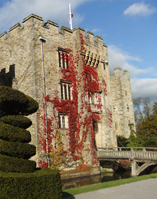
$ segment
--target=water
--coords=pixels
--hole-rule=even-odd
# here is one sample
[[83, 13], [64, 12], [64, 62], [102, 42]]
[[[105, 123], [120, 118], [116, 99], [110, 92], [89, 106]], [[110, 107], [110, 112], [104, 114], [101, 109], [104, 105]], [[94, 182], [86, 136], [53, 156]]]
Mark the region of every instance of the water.
[[62, 189], [67, 189], [77, 187], [93, 184], [95, 184], [103, 182], [111, 181], [121, 179], [127, 178], [131, 177], [131, 172], [129, 171], [125, 171], [123, 172], [106, 173], [102, 173], [101, 175], [97, 175], [84, 177], [75, 178], [67, 179], [62, 180]]

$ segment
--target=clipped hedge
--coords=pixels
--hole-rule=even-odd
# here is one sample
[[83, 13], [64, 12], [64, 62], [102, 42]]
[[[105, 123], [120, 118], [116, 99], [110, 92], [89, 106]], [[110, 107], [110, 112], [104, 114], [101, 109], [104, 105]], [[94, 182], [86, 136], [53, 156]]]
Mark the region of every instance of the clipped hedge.
[[30, 132], [24, 129], [16, 127], [0, 122], [0, 139], [1, 139], [12, 142], [18, 142], [27, 143], [31, 141], [31, 136]]
[[15, 142], [5, 141], [0, 139], [0, 153], [3, 154], [13, 157], [24, 158], [24, 159], [28, 159], [32, 156], [36, 154], [36, 147], [33, 145], [26, 143]]
[[1, 121], [2, 121], [13, 126], [26, 129], [27, 128], [28, 128], [32, 125], [32, 121], [28, 118], [22, 115], [9, 115], [1, 117]]
[[8, 114], [18, 114], [23, 106], [26, 106], [28, 102], [28, 100], [27, 96], [23, 93], [15, 89], [10, 88], [5, 86], [0, 86], [0, 104], [1, 110], [5, 112], [6, 114], [10, 113]]
[[36, 169], [36, 162], [34, 161], [29, 160], [20, 158], [12, 157], [0, 154], [0, 170], [4, 171], [5, 172], [15, 172], [20, 173], [18, 172], [25, 173], [34, 172]]
[[21, 110], [21, 114], [24, 115], [28, 115], [36, 112], [39, 107], [39, 106], [36, 100], [35, 100], [29, 96], [26, 95], [28, 100], [27, 105], [28, 106], [23, 107]]
[[33, 173], [29, 174], [19, 173], [20, 174], [14, 173], [6, 173], [0, 172], [0, 181], [1, 187], [0, 194], [0, 198], [7, 199], [21, 199], [25, 198], [30, 199], [61, 199], [62, 197], [62, 187], [60, 177], [60, 175], [58, 171], [49, 169], [40, 169], [42, 170], [38, 170]]

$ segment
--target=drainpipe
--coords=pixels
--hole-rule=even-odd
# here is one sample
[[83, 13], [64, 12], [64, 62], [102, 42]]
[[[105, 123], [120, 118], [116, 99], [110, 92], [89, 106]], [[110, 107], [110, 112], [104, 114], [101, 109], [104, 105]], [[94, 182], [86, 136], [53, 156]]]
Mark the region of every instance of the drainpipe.
[[[40, 34], [39, 38], [41, 42], [41, 49], [42, 63], [43, 77], [44, 91], [44, 97], [46, 97], [46, 92], [45, 77], [44, 62], [44, 60], [43, 47], [43, 43], [47, 42], [46, 41], [45, 38], [41, 35]], [[45, 113], [46, 127], [46, 147], [47, 159], [48, 167], [50, 166], [49, 162], [50, 163], [49, 159], [48, 144], [48, 134], [47, 129], [48, 131], [47, 122], [47, 105], [46, 98], [44, 98], [45, 102]]]

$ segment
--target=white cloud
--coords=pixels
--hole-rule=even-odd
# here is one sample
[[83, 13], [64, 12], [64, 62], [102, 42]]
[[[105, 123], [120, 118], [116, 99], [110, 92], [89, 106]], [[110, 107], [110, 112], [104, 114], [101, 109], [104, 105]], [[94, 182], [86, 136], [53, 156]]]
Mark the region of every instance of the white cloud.
[[131, 56], [124, 52], [120, 49], [113, 45], [112, 45], [108, 46], [109, 61], [111, 73], [113, 73], [114, 68], [118, 68], [117, 67], [124, 69], [122, 70], [128, 70], [130, 74], [131, 77], [134, 77], [140, 74], [145, 74], [151, 71], [151, 68], [145, 69], [140, 69], [130, 64], [129, 61], [138, 61], [136, 62], [143, 61], [140, 58]]
[[132, 87], [133, 98], [144, 97], [148, 97], [150, 98], [152, 102], [157, 101], [157, 79], [151, 79], [147, 78], [143, 79], [138, 79], [134, 78], [136, 79], [131, 79], [131, 83]]
[[[33, 13], [43, 17], [44, 21], [48, 19], [53, 21], [59, 24], [59, 25], [63, 25], [68, 26], [69, 4], [69, 0], [26, 0], [28, 1], [20, 0], [10, 0], [12, 1], [7, 1], [0, 9], [0, 23], [1, 27], [0, 29], [7, 30], [12, 26], [18, 22], [22, 22], [23, 18], [27, 17], [29, 14]], [[74, 12], [75, 9], [80, 5], [88, 1], [93, 1], [91, 0], [71, 0], [71, 5], [73, 12], [74, 15], [73, 20], [73, 26], [76, 26], [75, 27], [80, 23], [84, 16], [80, 16], [79, 13]]]
[[109, 62], [110, 70], [112, 74], [115, 67], [116, 68], [118, 67], [124, 70], [128, 70], [130, 74], [131, 80], [131, 86], [132, 90], [133, 98], [142, 97], [148, 97], [150, 98], [152, 102], [157, 101], [157, 79], [149, 78], [138, 79], [137, 76], [141, 74], [151, 74], [152, 68], [142, 69], [140, 69], [130, 64], [129, 65], [129, 61], [138, 61], [136, 62], [143, 61], [137, 57], [134, 57], [129, 55], [125, 52], [113, 45], [110, 45], [109, 47], [108, 45]]
[[136, 3], [127, 8], [123, 13], [125, 14], [123, 15], [129, 15], [133, 16], [135, 15], [146, 16], [152, 14], [156, 11], [157, 11], [157, 9], [154, 8], [149, 5], [142, 2], [143, 3]]

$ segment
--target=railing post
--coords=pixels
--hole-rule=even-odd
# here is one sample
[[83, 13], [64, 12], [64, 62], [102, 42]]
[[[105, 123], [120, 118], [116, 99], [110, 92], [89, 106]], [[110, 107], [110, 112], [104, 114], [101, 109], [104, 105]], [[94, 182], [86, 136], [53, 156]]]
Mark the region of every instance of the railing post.
[[136, 161], [133, 160], [131, 164], [131, 174], [133, 178], [133, 176], [136, 177], [137, 176], [136, 172], [137, 173], [136, 171], [137, 167], [136, 169], [137, 165]]
[[143, 152], [146, 152], [145, 146], [143, 149]]

